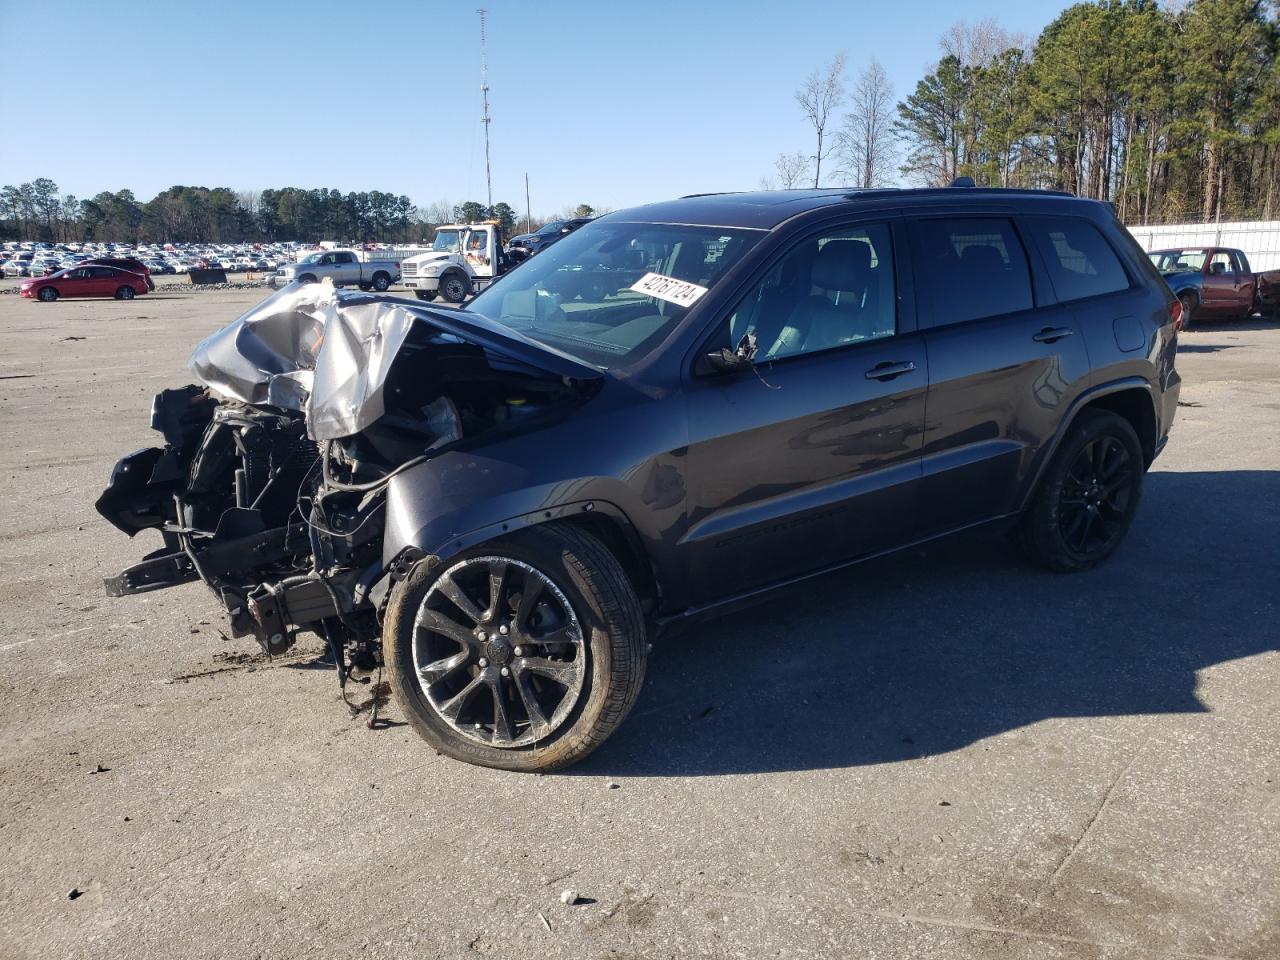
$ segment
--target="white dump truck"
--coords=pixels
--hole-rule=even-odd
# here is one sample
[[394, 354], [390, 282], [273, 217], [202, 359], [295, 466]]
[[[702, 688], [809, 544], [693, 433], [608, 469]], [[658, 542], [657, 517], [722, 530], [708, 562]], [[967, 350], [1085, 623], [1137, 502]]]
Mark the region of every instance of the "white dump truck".
[[469, 296], [478, 292], [509, 269], [510, 263], [503, 249], [500, 227], [495, 220], [480, 223], [443, 225], [438, 228], [430, 251], [403, 260], [400, 265], [403, 285], [412, 290], [420, 300], [434, 300], [437, 296], [449, 303], [461, 303]]

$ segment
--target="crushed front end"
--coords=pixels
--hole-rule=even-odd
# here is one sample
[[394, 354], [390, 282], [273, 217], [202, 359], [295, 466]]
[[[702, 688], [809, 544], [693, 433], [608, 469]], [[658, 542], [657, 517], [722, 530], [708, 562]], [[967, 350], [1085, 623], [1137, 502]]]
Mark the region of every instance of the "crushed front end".
[[412, 548], [387, 558], [383, 545], [387, 486], [396, 474], [445, 450], [491, 435], [533, 429], [554, 411], [583, 397], [581, 386], [496, 350], [483, 330], [472, 338], [413, 304], [387, 297], [340, 293], [327, 284], [287, 287], [197, 346], [189, 365], [203, 384], [162, 391], [153, 401], [150, 425], [163, 436], [163, 445], [134, 452], [118, 462], [96, 506], [101, 515], [130, 536], [151, 528], [161, 533], [162, 546], [105, 583], [108, 594], [123, 597], [201, 579], [222, 602], [234, 636], [253, 636], [270, 656], [287, 651], [300, 631], [314, 631], [327, 641], [343, 681], [351, 664], [369, 669], [380, 661], [381, 614], [388, 591], [424, 555]]

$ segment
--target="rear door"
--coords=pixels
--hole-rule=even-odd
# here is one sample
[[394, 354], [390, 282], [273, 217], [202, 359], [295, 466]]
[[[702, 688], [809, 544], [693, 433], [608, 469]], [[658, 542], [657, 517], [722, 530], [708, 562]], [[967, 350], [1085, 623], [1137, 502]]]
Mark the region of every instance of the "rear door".
[[684, 538], [694, 603], [732, 595], [905, 543], [913, 538], [928, 361], [909, 298], [904, 236], [899, 221], [882, 218], [825, 229], [803, 238], [773, 262], [719, 326], [707, 349], [738, 344], [749, 333], [757, 350], [754, 368], [734, 373], [698, 372], [688, 381], [690, 526]]
[[1090, 367], [1085, 343], [1070, 308], [1057, 304], [1050, 287], [1031, 266], [1036, 256], [1023, 239], [1011, 215], [916, 217], [910, 221], [921, 318], [929, 359], [930, 377], [922, 455], [921, 534], [939, 534], [1017, 510], [1021, 487], [1074, 397], [1087, 385]]
[[94, 296], [112, 296], [118, 287], [125, 284], [126, 280], [120, 271], [110, 267], [94, 266], [96, 267], [85, 268], [89, 274], [88, 286]]
[[334, 277], [334, 282], [342, 284], [357, 284], [362, 280], [361, 266], [355, 255], [347, 250], [335, 254], [336, 271]]

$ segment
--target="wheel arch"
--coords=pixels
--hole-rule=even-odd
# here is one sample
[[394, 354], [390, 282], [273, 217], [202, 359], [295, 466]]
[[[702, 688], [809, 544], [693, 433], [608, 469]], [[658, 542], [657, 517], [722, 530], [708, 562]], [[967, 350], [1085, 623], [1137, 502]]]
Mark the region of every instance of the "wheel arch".
[[1098, 386], [1080, 396], [1060, 425], [1051, 442], [1043, 448], [1031, 481], [1023, 492], [1019, 509], [1025, 509], [1038, 488], [1044, 473], [1053, 459], [1063, 439], [1082, 414], [1089, 410], [1104, 410], [1115, 413], [1127, 420], [1137, 433], [1143, 454], [1144, 466], [1150, 467], [1158, 451], [1159, 435], [1159, 423], [1156, 411], [1156, 400], [1151, 384], [1140, 378], [1128, 378]]
[[417, 542], [395, 545], [393, 558], [384, 556], [384, 562], [393, 570], [404, 555], [414, 559], [426, 556], [441, 564], [462, 551], [531, 527], [552, 523], [569, 524], [592, 535], [618, 560], [646, 609], [652, 609], [661, 596], [659, 580], [638, 531], [621, 508], [606, 500], [589, 499], [574, 501], [530, 511], [485, 524], [460, 535], [453, 535], [442, 544], [429, 545], [421, 534], [410, 539]]

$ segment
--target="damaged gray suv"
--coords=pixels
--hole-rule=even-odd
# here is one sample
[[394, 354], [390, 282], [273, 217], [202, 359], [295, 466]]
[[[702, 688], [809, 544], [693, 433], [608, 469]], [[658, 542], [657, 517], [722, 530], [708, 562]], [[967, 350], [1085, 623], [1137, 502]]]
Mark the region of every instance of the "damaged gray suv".
[[506, 275], [460, 311], [318, 285], [287, 287], [197, 346], [190, 366], [200, 383], [158, 394], [150, 420], [165, 442], [122, 459], [96, 506], [127, 534], [157, 529], [164, 545], [106, 584], [116, 596], [202, 579], [224, 607], [234, 632], [279, 655], [305, 630], [325, 638], [343, 684], [351, 672], [386, 666], [397, 701], [416, 730], [442, 753], [477, 764], [526, 771], [561, 768], [587, 755], [621, 723], [640, 693], [650, 639], [680, 619], [730, 608], [799, 579], [979, 525], [1012, 530], [1027, 557], [1060, 572], [1085, 570], [1105, 560], [1122, 541], [1138, 507], [1144, 474], [1168, 438], [1180, 382], [1174, 366], [1179, 304], [1107, 206], [1055, 193], [956, 188], [912, 191], [814, 191], [698, 196], [607, 215]]

